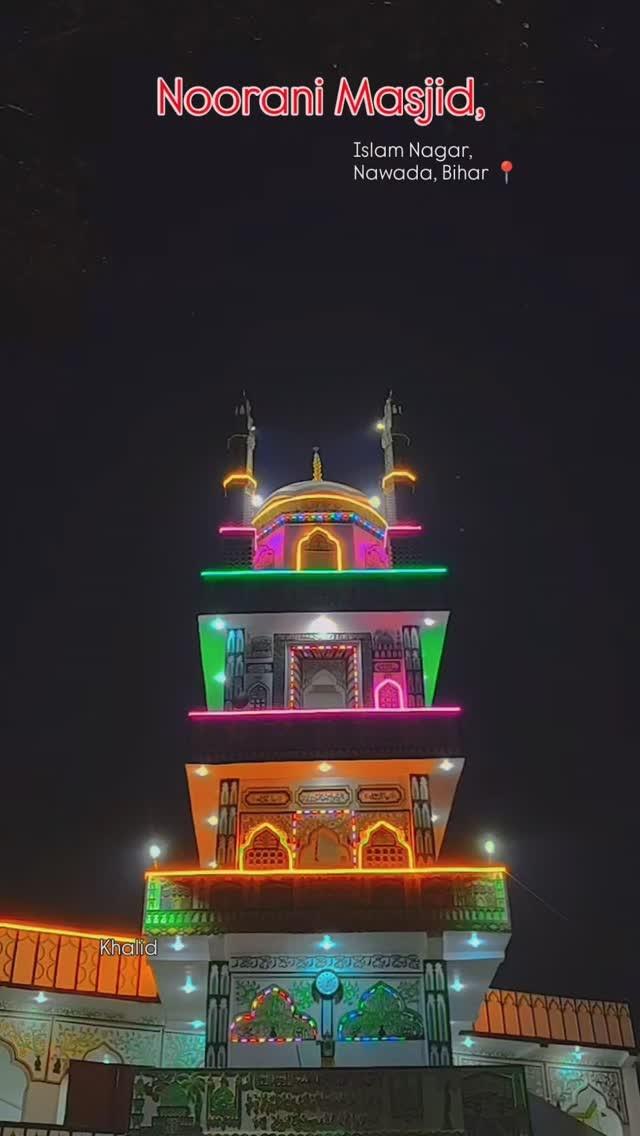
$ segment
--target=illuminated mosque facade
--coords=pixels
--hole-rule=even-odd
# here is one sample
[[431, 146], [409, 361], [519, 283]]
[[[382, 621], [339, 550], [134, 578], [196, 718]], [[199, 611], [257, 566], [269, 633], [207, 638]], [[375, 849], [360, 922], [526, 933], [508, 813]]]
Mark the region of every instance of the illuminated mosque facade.
[[141, 932], [128, 936], [0, 919], [0, 1136], [51, 1131], [154, 1134], [223, 1133], [421, 1133], [576, 1133], [587, 1127], [610, 1136], [640, 1133], [640, 1113], [635, 1042], [627, 1004], [496, 989], [492, 983], [510, 941], [508, 870], [495, 862], [454, 862], [442, 850], [465, 757], [459, 733], [460, 708], [438, 700], [438, 675], [447, 637], [446, 566], [419, 560], [422, 528], [413, 507], [416, 478], [399, 402], [390, 393], [377, 426], [382, 448], [379, 498], [325, 477], [320, 452], [314, 450], [309, 477], [260, 498], [256, 466], [256, 430], [249, 399], [241, 397], [229, 439], [219, 566], [201, 572], [207, 606], [197, 619], [205, 702], [189, 715], [193, 743], [186, 772], [198, 858], [188, 870], [157, 865], [147, 873]]

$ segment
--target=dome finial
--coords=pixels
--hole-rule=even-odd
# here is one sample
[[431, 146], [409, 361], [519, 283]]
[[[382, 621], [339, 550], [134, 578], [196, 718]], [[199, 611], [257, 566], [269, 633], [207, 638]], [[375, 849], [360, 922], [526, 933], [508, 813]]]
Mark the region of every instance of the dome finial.
[[315, 446], [313, 449], [313, 460], [312, 464], [313, 478], [314, 481], [319, 481], [323, 480], [323, 475], [322, 464], [320, 456], [319, 447]]

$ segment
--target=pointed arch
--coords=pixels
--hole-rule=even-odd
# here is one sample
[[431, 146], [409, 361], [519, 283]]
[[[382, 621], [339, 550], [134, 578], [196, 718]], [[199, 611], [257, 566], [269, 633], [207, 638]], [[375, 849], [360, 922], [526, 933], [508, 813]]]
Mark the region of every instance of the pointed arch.
[[378, 685], [375, 690], [374, 700], [376, 708], [385, 709], [404, 708], [404, 700], [402, 688], [399, 682], [393, 679], [388, 678]]
[[285, 833], [270, 822], [266, 821], [260, 824], [247, 835], [247, 839], [240, 849], [240, 869], [246, 869], [284, 870], [292, 868], [292, 854]]
[[388, 821], [379, 820], [363, 833], [358, 850], [358, 866], [362, 868], [392, 868], [413, 867], [413, 855], [412, 850], [401, 831]]
[[[317, 566], [303, 563], [306, 554], [319, 554], [331, 559], [332, 563], [327, 565], [327, 570], [335, 569], [341, 571], [343, 567], [343, 556], [341, 544], [337, 537], [324, 528], [317, 526], [298, 540], [296, 547], [295, 566], [297, 571], [303, 571], [307, 568]], [[313, 547], [314, 543], [318, 547]]]
[[28, 1071], [22, 1063], [16, 1059], [15, 1051], [10, 1042], [0, 1039], [0, 1123], [19, 1122], [22, 1118], [22, 1114], [25, 1094], [29, 1084], [30, 1079]]

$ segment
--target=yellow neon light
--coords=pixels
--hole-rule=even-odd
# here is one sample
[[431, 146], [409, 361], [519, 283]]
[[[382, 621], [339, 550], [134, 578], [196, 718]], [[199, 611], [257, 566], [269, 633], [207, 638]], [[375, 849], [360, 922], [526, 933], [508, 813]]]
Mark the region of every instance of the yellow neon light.
[[342, 572], [343, 566], [342, 547], [339, 540], [329, 532], [320, 526], [317, 526], [305, 536], [301, 537], [296, 547], [296, 571], [303, 570], [301, 566], [303, 546], [313, 537], [315, 533], [321, 533], [325, 536], [336, 546], [337, 552], [337, 570]]
[[52, 934], [87, 939], [104, 940], [108, 939], [120, 942], [134, 942], [141, 936], [129, 935], [118, 935], [111, 932], [93, 932], [66, 927], [54, 927], [10, 921], [0, 920], [0, 928], [44, 934]]
[[236, 481], [242, 481], [250, 483], [253, 489], [255, 490], [258, 484], [255, 478], [251, 474], [246, 471], [242, 472], [234, 472], [228, 475], [223, 481], [223, 488], [226, 489], [228, 485]]
[[343, 868], [323, 869], [319, 868], [305, 869], [292, 868], [288, 869], [231, 869], [208, 871], [204, 869], [182, 870], [149, 870], [145, 872], [145, 878], [171, 878], [241, 876], [305, 876], [366, 875], [377, 876], [382, 874], [391, 875], [433, 875], [462, 874], [487, 875], [508, 873], [505, 865], [487, 865], [464, 866], [437, 866], [402, 868]]
[[350, 496], [325, 491], [321, 492], [316, 491], [296, 496], [281, 498], [268, 502], [254, 515], [252, 524], [256, 525], [271, 511], [292, 502], [298, 502], [304, 500], [319, 500], [344, 501], [359, 510], [364, 510], [376, 518], [382, 527], [386, 529], [387, 523], [384, 517], [373, 507], [367, 501], [359, 500]]
[[266, 821], [261, 823], [249, 832], [244, 844], [240, 846], [239, 852], [240, 868], [238, 872], [249, 875], [254, 874], [253, 869], [244, 869], [244, 856], [250, 845], [256, 836], [261, 832], [267, 829], [277, 836], [287, 853], [289, 865], [289, 870], [292, 870], [293, 861], [291, 852], [286, 834], [270, 822]]
[[392, 470], [382, 478], [382, 486], [384, 490], [389, 479], [396, 478], [405, 478], [412, 482], [416, 482], [418, 477], [409, 470], [401, 469], [396, 470]]
[[374, 833], [382, 828], [386, 829], [394, 834], [399, 843], [407, 850], [410, 869], [414, 869], [413, 852], [401, 831], [394, 825], [384, 820], [380, 820], [369, 827], [362, 835], [358, 850], [358, 869], [362, 871], [362, 859], [364, 850]]

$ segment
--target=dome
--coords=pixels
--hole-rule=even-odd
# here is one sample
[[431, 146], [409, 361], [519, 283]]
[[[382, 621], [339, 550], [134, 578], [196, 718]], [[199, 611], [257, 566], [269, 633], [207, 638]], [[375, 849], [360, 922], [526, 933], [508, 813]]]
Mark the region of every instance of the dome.
[[348, 496], [364, 503], [368, 503], [368, 497], [364, 492], [346, 484], [331, 481], [312, 479], [289, 484], [278, 489], [268, 497], [264, 501], [260, 508], [260, 513], [283, 497], [290, 498], [304, 497], [310, 495], [330, 498], [334, 496]]

